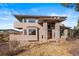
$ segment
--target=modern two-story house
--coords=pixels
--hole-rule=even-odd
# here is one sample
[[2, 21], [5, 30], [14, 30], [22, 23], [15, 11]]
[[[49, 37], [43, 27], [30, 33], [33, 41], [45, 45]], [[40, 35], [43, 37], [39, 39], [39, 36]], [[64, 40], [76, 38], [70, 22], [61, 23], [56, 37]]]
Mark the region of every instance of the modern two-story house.
[[[21, 15], [15, 15], [16, 19], [17, 19], [14, 23], [14, 27], [21, 30], [22, 32], [22, 33], [17, 35], [11, 34], [10, 36], [10, 40], [25, 41], [29, 41], [27, 42], [34, 41], [39, 41], [54, 40], [58, 40], [62, 38], [65, 39], [68, 37], [68, 29], [67, 28], [63, 28], [61, 21], [62, 22], [66, 20], [66, 17], [56, 16], [35, 16]], [[61, 34], [62, 31], [63, 34]]]

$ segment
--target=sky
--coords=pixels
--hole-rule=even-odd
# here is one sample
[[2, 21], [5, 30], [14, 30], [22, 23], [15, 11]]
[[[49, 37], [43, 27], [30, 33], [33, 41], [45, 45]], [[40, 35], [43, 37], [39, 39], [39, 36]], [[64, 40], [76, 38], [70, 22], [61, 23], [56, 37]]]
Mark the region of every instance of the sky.
[[62, 23], [66, 24], [64, 25], [72, 28], [77, 25], [77, 23], [79, 12], [77, 12], [73, 9], [71, 8], [67, 8], [63, 6], [59, 3], [0, 3], [0, 29], [14, 29], [13, 22], [14, 24], [14, 21], [18, 20], [12, 15], [17, 15], [15, 14], [22, 15], [31, 15], [46, 16], [65, 16], [68, 18]]

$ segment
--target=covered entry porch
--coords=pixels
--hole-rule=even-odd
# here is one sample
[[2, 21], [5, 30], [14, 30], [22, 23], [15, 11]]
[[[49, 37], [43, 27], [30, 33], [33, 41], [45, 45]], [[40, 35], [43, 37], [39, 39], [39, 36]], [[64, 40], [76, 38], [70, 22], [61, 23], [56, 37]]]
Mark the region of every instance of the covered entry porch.
[[[61, 35], [61, 31], [62, 27], [61, 28], [62, 24], [61, 22], [63, 21], [59, 21], [55, 20], [57, 21], [47, 20], [43, 20], [42, 24], [42, 28], [39, 29], [39, 41], [44, 41], [42, 40], [46, 41], [44, 40], [51, 40], [49, 39], [54, 40], [58, 40], [62, 38], [63, 36], [64, 40], [67, 36], [67, 32], [68, 34], [67, 29], [65, 30], [64, 28], [63, 34], [64, 32], [64, 36]], [[66, 32], [66, 33], [65, 34], [65, 32]]]

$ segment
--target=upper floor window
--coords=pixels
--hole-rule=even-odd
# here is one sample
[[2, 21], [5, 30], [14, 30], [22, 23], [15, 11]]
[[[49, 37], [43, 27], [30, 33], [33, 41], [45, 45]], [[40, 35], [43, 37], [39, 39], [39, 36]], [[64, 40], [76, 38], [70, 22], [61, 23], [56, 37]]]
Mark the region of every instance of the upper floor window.
[[28, 23], [36, 23], [36, 20], [34, 19], [28, 19]]
[[27, 19], [24, 19], [24, 22], [27, 23]]
[[31, 18], [26, 19], [26, 18], [22, 20], [24, 23], [38, 23], [38, 20], [34, 19], [29, 19]]

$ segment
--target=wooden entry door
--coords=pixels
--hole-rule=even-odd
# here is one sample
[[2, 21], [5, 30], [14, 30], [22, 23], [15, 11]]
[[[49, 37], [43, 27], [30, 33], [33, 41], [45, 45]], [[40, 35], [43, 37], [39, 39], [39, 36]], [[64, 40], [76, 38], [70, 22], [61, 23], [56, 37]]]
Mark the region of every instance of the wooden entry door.
[[51, 39], [52, 37], [52, 31], [48, 31], [48, 39]]

